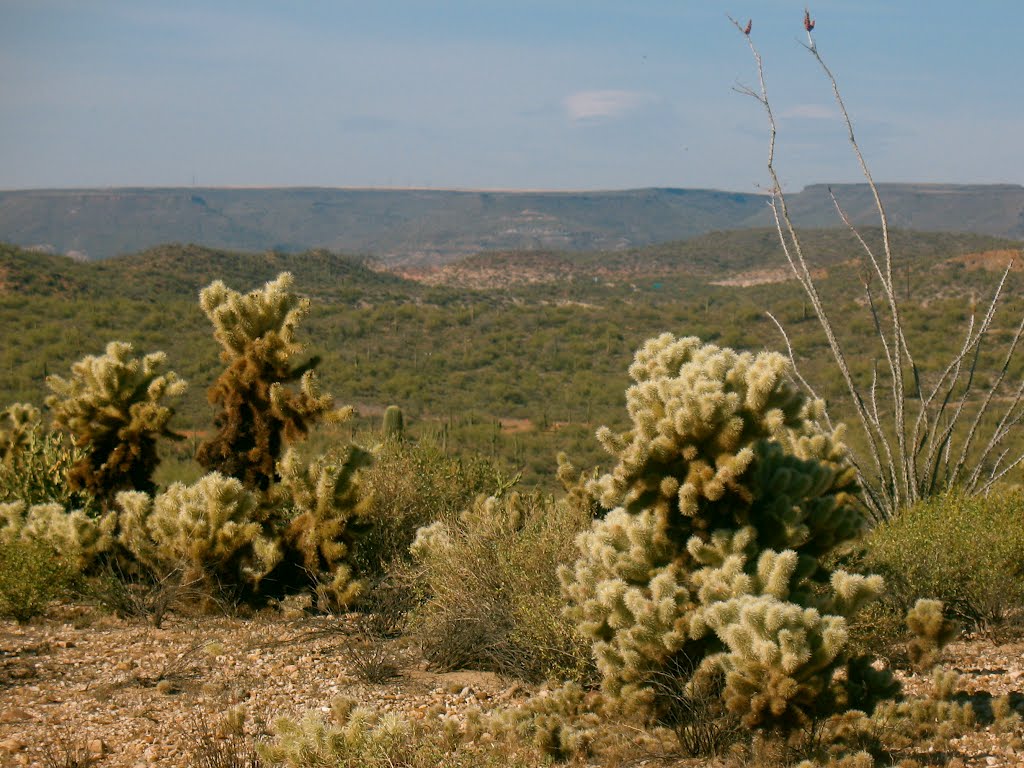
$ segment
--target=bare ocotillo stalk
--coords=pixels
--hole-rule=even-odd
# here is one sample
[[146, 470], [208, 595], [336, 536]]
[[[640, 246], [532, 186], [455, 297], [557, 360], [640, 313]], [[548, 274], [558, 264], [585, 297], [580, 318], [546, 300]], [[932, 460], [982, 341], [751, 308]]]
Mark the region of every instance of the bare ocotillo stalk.
[[[990, 332], [1012, 262], [1008, 265], [981, 320], [971, 315], [962, 346], [930, 386], [926, 387], [904, 332], [893, 272], [893, 258], [887, 214], [875, 182], [855, 136], [853, 125], [835, 77], [819, 52], [812, 34], [815, 22], [805, 8], [803, 23], [807, 36], [805, 47], [819, 64], [831, 87], [859, 166], [870, 189], [881, 228], [883, 250], [879, 255], [870, 247], [830, 189], [830, 194], [840, 219], [854, 235], [882, 289], [878, 297], [871, 291], [869, 278], [863, 279], [865, 298], [882, 351], [882, 364], [888, 369], [889, 399], [881, 407], [877, 363], [870, 387], [859, 386], [850, 371], [845, 350], [838, 339], [814, 280], [775, 168], [776, 122], [768, 95], [761, 56], [752, 38], [750, 22], [745, 27], [729, 17], [748, 43], [756, 64], [759, 88], [738, 86], [736, 90], [757, 100], [766, 111], [769, 133], [767, 166], [771, 182], [770, 204], [782, 248], [792, 271], [807, 296], [825, 335], [866, 439], [868, 457], [854, 457], [868, 508], [876, 520], [888, 519], [905, 506], [955, 485], [968, 492], [984, 492], [1024, 460], [1024, 452], [1016, 456], [1005, 444], [1008, 436], [1024, 421], [1024, 382], [1010, 398], [979, 455], [971, 455], [986, 417], [996, 400], [995, 393], [1004, 380], [1024, 331], [1024, 318], [1010, 341], [999, 373], [984, 392], [977, 391], [975, 375], [981, 349]], [[905, 377], [909, 375], [917, 402], [916, 414], [909, 414]], [[966, 405], [976, 399], [980, 401], [971, 424], [962, 425]], [[772, 317], [785, 339], [795, 366], [795, 357], [783, 327]], [[805, 380], [798, 373], [798, 380], [810, 390]]]

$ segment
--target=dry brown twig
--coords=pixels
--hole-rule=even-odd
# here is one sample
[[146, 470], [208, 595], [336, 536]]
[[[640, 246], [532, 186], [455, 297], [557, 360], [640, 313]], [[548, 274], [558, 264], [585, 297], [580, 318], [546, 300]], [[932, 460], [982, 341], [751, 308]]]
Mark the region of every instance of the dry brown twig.
[[[762, 58], [750, 33], [751, 27], [728, 17], [747, 42], [756, 63], [759, 88], [737, 85], [735, 90], [758, 101], [766, 111], [769, 131], [767, 167], [771, 181], [770, 203], [779, 239], [791, 270], [810, 301], [845, 384], [867, 442], [869, 457], [853, 456], [870, 515], [878, 522], [892, 517], [903, 507], [957, 485], [968, 493], [984, 493], [1024, 461], [1024, 452], [1014, 456], [1005, 441], [1024, 420], [1024, 381], [1011, 396], [981, 453], [972, 452], [984, 421], [1007, 374], [1024, 331], [1024, 318], [1011, 338], [1000, 371], [981, 396], [976, 414], [964, 433], [957, 432], [972, 396], [979, 393], [975, 376], [981, 349], [992, 331], [994, 318], [1013, 262], [1008, 265], [979, 324], [972, 310], [963, 344], [931, 386], [926, 386], [905, 335], [893, 272], [893, 256], [888, 218], [878, 188], [860, 147], [836, 78], [822, 57], [812, 34], [815, 22], [805, 8], [803, 25], [807, 35], [806, 50], [813, 56], [829, 81], [860, 170], [870, 189], [882, 232], [882, 254], [871, 248], [829, 187], [829, 194], [841, 220], [855, 237], [872, 272], [881, 284], [881, 296], [877, 299], [870, 289], [870, 276], [863, 279], [865, 298], [880, 345], [888, 382], [889, 397], [880, 407], [880, 382], [877, 359], [870, 387], [858, 386], [847, 362], [847, 356], [819, 294], [775, 167], [777, 127], [766, 84]], [[818, 397], [799, 371], [788, 335], [775, 317], [768, 314], [784, 337], [798, 382]], [[909, 374], [917, 402], [916, 413], [910, 407], [904, 381]]]

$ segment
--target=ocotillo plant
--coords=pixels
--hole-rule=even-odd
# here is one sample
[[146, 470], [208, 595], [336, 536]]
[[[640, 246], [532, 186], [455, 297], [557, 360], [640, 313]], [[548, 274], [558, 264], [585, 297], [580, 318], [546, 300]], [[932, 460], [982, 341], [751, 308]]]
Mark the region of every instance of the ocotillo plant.
[[[838, 106], [856, 160], [871, 191], [882, 232], [882, 249], [876, 253], [859, 231], [834, 194], [830, 193], [839, 218], [856, 238], [864, 254], [864, 303], [875, 329], [877, 359], [883, 361], [868, 387], [857, 382], [847, 363], [848, 353], [837, 336], [825, 303], [821, 299], [805, 249], [791, 217], [787, 201], [775, 165], [777, 127], [767, 88], [762, 60], [748, 27], [732, 21], [746, 39], [755, 60], [759, 86], [737, 88], [757, 100], [766, 111], [769, 128], [767, 166], [771, 181], [771, 207], [782, 247], [789, 265], [814, 309], [844, 382], [868, 447], [868, 455], [854, 458], [865, 501], [875, 520], [886, 520], [917, 501], [956, 487], [968, 493], [985, 492], [1024, 461], [1024, 452], [1008, 438], [1019, 435], [1024, 416], [1024, 381], [1011, 384], [1006, 379], [1024, 332], [1024, 317], [1009, 336], [999, 369], [986, 388], [975, 374], [981, 349], [995, 334], [993, 323], [1013, 261], [1009, 263], [980, 322], [975, 320], [973, 307], [962, 345], [945, 367], [930, 376], [919, 367], [905, 331], [897, 289], [886, 209], [856, 136], [836, 79], [823, 59], [812, 34], [816, 24], [805, 9], [803, 24], [807, 37], [806, 48], [823, 71]], [[880, 296], [871, 287], [876, 277], [881, 287]], [[789, 342], [782, 325], [776, 322], [785, 339]], [[812, 395], [810, 385], [797, 375]]]

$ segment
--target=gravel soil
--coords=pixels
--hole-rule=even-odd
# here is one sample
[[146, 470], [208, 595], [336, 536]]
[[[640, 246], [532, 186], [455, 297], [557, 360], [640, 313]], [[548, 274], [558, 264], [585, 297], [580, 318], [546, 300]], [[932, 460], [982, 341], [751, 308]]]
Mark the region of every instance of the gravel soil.
[[[198, 742], [216, 736], [228, 710], [242, 704], [247, 711], [247, 737], [265, 736], [267, 724], [282, 715], [299, 716], [314, 711], [327, 711], [335, 698], [346, 695], [361, 703], [422, 717], [426, 710], [440, 702], [454, 717], [473, 704], [486, 708], [515, 702], [529, 694], [528, 686], [486, 672], [431, 672], [414, 648], [399, 638], [370, 644], [356, 629], [354, 617], [282, 616], [247, 618], [186, 618], [170, 615], [159, 629], [136, 620], [122, 620], [82, 607], [68, 606], [52, 610], [46, 618], [26, 626], [0, 621], [0, 766], [66, 766], [65, 755], [79, 752], [90, 758], [78, 764], [108, 768], [141, 768], [154, 765], [187, 766]], [[965, 694], [981, 708], [993, 697], [1009, 694], [1016, 709], [1024, 714], [1024, 641], [999, 642], [971, 638], [948, 648], [943, 662], [966, 676]], [[1024, 766], [1024, 756], [983, 727], [951, 744], [945, 755], [969, 766]], [[365, 683], [366, 673], [393, 664], [394, 676], [380, 684]], [[908, 694], [923, 694], [929, 682], [923, 677], [903, 676]]]

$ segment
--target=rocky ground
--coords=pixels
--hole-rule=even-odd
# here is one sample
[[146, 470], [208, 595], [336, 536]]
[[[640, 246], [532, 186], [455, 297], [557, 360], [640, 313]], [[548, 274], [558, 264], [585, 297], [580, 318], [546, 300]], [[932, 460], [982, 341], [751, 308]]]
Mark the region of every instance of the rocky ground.
[[[259, 738], [275, 717], [327, 710], [339, 695], [420, 717], [439, 702], [454, 716], [474, 704], [487, 708], [521, 699], [530, 693], [524, 685], [491, 674], [468, 672], [438, 673], [428, 670], [414, 649], [400, 639], [369, 643], [352, 618], [274, 615], [247, 619], [168, 617], [160, 629], [136, 620], [121, 620], [88, 608], [68, 607], [54, 610], [44, 619], [26, 626], [0, 622], [0, 766], [97, 766], [101, 768], [142, 768], [153, 765], [186, 766], [198, 744], [219, 737], [227, 713], [240, 704], [247, 710], [246, 737]], [[946, 662], [967, 676], [967, 691], [981, 703], [1009, 692], [1018, 711], [1024, 712], [1024, 642], [975, 639], [954, 644], [947, 652]], [[1022, 766], [1024, 755], [982, 728], [950, 745], [949, 753], [970, 766]], [[911, 692], [928, 684], [913, 676], [905, 681]], [[395, 676], [374, 684], [366, 679], [390, 672]], [[77, 752], [83, 758], [76, 764], [65, 759]]]

